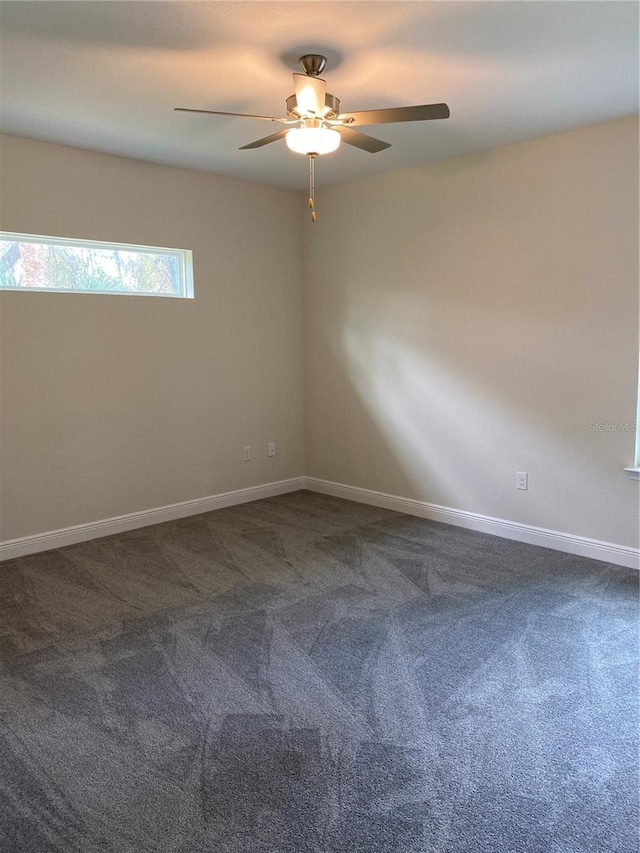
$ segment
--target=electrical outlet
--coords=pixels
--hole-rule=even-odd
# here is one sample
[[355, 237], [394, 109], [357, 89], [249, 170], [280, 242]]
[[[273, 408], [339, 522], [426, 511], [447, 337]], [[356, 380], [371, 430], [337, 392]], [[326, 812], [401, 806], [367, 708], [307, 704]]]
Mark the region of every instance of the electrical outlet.
[[251, 460], [251, 447], [246, 445], [243, 449], [243, 461], [247, 462]]
[[269, 457], [274, 457], [276, 454], [276, 446], [275, 442], [271, 441], [272, 442], [268, 442], [267, 449], [267, 453]]
[[524, 472], [516, 472], [516, 490], [528, 490], [528, 473]]

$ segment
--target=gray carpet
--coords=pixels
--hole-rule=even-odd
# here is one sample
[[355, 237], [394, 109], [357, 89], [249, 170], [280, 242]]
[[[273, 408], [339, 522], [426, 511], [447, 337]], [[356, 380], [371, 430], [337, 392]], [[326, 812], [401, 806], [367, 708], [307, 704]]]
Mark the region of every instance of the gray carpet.
[[4, 853], [368, 853], [636, 853], [638, 848], [637, 661], [638, 574], [629, 570], [313, 494], [300, 492], [11, 561], [0, 567], [0, 850]]

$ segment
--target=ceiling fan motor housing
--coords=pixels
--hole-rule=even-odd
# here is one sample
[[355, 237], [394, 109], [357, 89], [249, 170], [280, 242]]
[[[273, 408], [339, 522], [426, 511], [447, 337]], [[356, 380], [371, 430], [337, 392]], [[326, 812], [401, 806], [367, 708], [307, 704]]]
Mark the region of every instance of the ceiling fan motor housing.
[[[329, 93], [325, 94], [325, 107], [323, 113], [318, 117], [328, 120], [333, 120], [340, 114], [340, 99]], [[286, 99], [286, 110], [290, 118], [299, 119], [307, 117], [306, 115], [302, 115], [298, 110], [296, 95], [293, 94]]]

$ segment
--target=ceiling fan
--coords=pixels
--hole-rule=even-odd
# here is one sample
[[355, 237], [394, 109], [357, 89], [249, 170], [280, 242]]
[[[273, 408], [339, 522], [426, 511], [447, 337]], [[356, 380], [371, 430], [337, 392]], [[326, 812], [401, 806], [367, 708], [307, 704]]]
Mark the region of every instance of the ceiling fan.
[[299, 63], [304, 73], [294, 73], [294, 92], [286, 101], [287, 117], [278, 117], [176, 107], [175, 111], [252, 118], [283, 124], [285, 128], [241, 147], [241, 150], [255, 149], [284, 138], [289, 149], [308, 156], [310, 161], [310, 192], [309, 203], [312, 221], [316, 219], [314, 207], [314, 165], [316, 157], [335, 151], [342, 142], [370, 153], [376, 153], [390, 147], [390, 144], [353, 129], [354, 127], [379, 124], [445, 119], [451, 115], [446, 103], [340, 113], [340, 99], [326, 91], [326, 81], [319, 77], [326, 65], [326, 57], [318, 54], [307, 54], [299, 58]]

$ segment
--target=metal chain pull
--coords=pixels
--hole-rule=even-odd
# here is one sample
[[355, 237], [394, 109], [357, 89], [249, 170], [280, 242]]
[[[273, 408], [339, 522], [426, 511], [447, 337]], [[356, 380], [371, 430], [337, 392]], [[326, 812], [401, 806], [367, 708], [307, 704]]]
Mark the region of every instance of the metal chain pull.
[[315, 201], [315, 162], [316, 154], [309, 154], [309, 207], [311, 210], [311, 222], [316, 222]]

